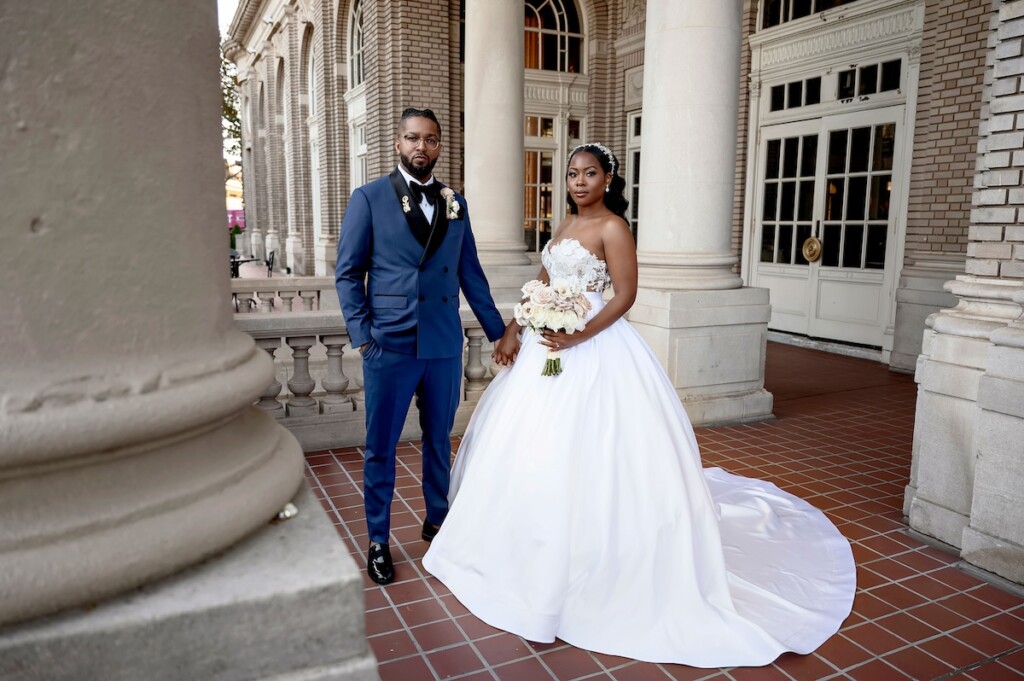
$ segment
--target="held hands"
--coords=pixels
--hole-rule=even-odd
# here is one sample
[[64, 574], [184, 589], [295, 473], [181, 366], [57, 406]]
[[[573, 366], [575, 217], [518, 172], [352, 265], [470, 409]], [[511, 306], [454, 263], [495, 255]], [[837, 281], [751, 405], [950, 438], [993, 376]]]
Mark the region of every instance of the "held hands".
[[491, 357], [496, 364], [506, 367], [511, 366], [518, 354], [522, 343], [519, 339], [516, 325], [510, 324], [507, 328], [502, 338], [495, 342], [493, 351]]

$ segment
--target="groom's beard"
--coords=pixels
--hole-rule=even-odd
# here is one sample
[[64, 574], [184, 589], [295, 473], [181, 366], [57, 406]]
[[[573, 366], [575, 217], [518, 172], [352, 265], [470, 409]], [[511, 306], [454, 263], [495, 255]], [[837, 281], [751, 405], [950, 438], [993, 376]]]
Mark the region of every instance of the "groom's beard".
[[414, 164], [411, 158], [404, 154], [400, 153], [400, 160], [403, 166], [410, 175], [419, 180], [423, 181], [427, 180], [431, 176], [432, 170], [436, 164], [439, 157], [429, 161], [425, 164], [421, 162]]

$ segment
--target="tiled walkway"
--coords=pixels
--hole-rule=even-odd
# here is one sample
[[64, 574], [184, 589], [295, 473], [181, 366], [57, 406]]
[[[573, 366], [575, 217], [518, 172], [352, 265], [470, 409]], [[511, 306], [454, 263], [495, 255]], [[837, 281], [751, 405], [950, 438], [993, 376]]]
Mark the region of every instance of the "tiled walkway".
[[[367, 632], [384, 681], [413, 681], [456, 678], [513, 680], [574, 679], [873, 679], [1024, 679], [1024, 600], [962, 571], [956, 557], [910, 537], [900, 509], [909, 473], [916, 389], [911, 377], [892, 373], [879, 363], [769, 343], [766, 387], [775, 395], [775, 420], [753, 424], [697, 429], [705, 465], [771, 481], [823, 509], [851, 541], [858, 568], [858, 589], [853, 612], [838, 634], [809, 656], [784, 655], [771, 667], [710, 670], [674, 665], [654, 665], [580, 650], [563, 643], [534, 644], [488, 626], [469, 614], [441, 583], [424, 573], [420, 560], [427, 546], [419, 537], [423, 515], [417, 442], [401, 447], [397, 493], [393, 511], [392, 551], [396, 562], [397, 582], [383, 589], [364, 577]], [[361, 452], [355, 448], [307, 454], [307, 474], [359, 566], [364, 566], [367, 538], [361, 498]]]

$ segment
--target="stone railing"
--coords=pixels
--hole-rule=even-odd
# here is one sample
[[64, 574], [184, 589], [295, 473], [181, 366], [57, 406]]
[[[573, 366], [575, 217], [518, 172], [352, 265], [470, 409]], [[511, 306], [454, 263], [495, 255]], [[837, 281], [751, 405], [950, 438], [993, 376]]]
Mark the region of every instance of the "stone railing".
[[[322, 277], [297, 277], [276, 279], [232, 280], [232, 290], [239, 301], [255, 300], [255, 304], [241, 303], [235, 317], [236, 327], [252, 336], [258, 346], [268, 353], [275, 362], [275, 377], [260, 397], [259, 405], [295, 434], [306, 451], [363, 444], [365, 440], [365, 415], [363, 405], [361, 355], [349, 346], [349, 339], [333, 287], [333, 279]], [[489, 360], [484, 364], [485, 351], [490, 347], [478, 322], [468, 309], [463, 309], [463, 326], [465, 338], [463, 398], [456, 416], [455, 432], [462, 432], [480, 396], [490, 380]], [[414, 404], [404, 427], [403, 440], [419, 437], [418, 415]]]
[[231, 280], [235, 312], [240, 314], [257, 313], [278, 313], [323, 310], [339, 310], [339, 305], [335, 290], [333, 277], [276, 277], [250, 279], [236, 278]]

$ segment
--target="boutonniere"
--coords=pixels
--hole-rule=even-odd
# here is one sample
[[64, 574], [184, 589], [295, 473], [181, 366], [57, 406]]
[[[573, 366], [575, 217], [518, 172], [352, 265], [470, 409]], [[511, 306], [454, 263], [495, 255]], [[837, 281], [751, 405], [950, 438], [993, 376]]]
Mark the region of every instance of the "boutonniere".
[[404, 213], [408, 214], [411, 210], [410, 200], [408, 196], [402, 196], [402, 209]]
[[448, 219], [451, 220], [457, 219], [459, 215], [460, 206], [455, 197], [454, 191], [450, 187], [445, 187], [440, 190], [440, 195], [445, 199], [447, 212], [446, 213]]

